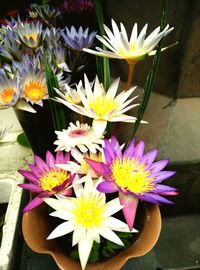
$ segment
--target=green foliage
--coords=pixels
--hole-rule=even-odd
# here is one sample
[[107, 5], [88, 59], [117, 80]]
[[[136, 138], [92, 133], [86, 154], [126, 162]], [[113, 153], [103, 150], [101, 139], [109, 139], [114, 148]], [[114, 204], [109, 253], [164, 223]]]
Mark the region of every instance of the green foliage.
[[[158, 45], [157, 49], [156, 54], [153, 59], [153, 64], [151, 69], [147, 77], [146, 82], [144, 88], [144, 92], [137, 114], [137, 119], [134, 126], [132, 135], [134, 136], [137, 131], [138, 128], [142, 119], [148, 103], [149, 101], [150, 96], [156, 77], [160, 61], [162, 45], [162, 40], [161, 40]], [[167, 11], [167, 0], [162, 0], [162, 12], [160, 25], [161, 31], [163, 30], [166, 25]]]
[[[108, 240], [102, 238], [101, 241], [101, 243], [97, 243], [94, 241], [93, 245], [88, 261], [88, 263], [94, 263], [100, 261], [98, 260], [109, 258], [114, 256], [123, 250], [127, 249], [131, 244], [132, 244], [134, 235], [132, 233], [116, 232], [115, 232], [122, 241], [124, 244], [124, 246], [121, 246], [114, 243]], [[70, 256], [75, 260], [79, 260], [79, 256], [78, 252], [77, 247], [70, 253]], [[70, 241], [71, 243], [71, 239], [70, 237]]]
[[49, 95], [50, 105], [52, 116], [54, 126], [55, 130], [61, 131], [63, 129], [67, 129], [69, 123], [70, 117], [70, 113], [69, 109], [65, 108], [62, 104], [58, 104], [60, 103], [54, 101], [54, 99], [56, 96], [57, 95], [54, 88], [60, 89], [59, 88], [59, 86], [57, 78], [49, 64], [49, 57], [47, 51], [45, 54], [45, 69], [46, 79], [48, 90]]
[[[102, 81], [104, 82], [104, 86], [106, 90], [109, 88], [110, 84], [110, 72], [109, 63], [109, 59], [104, 57], [96, 57], [97, 69], [98, 74], [100, 81]], [[100, 33], [103, 37], [104, 33], [104, 29], [103, 24], [104, 24], [103, 11], [102, 5], [101, 5], [99, 0], [92, 0], [93, 4], [95, 8], [96, 13], [99, 26]], [[102, 45], [102, 49], [106, 49], [105, 45]]]
[[17, 136], [17, 142], [21, 145], [25, 147], [30, 148], [31, 147], [29, 142], [25, 134], [23, 132], [21, 133]]

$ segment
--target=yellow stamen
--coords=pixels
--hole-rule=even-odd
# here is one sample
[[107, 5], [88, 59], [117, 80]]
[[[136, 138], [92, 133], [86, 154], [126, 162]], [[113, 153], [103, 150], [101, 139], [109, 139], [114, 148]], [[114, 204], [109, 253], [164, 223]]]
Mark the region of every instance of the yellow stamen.
[[15, 93], [15, 91], [11, 88], [6, 88], [5, 90], [4, 88], [1, 94], [0, 99], [1, 99], [3, 103], [7, 104], [11, 103], [12, 100]]
[[52, 189], [63, 184], [63, 182], [67, 180], [69, 177], [68, 172], [64, 170], [60, 169], [57, 171], [53, 169], [52, 170], [47, 172], [43, 174], [39, 180], [40, 185], [43, 190], [46, 191], [52, 192]]
[[82, 196], [76, 200], [75, 208], [73, 210], [76, 225], [77, 224], [79, 224], [86, 228], [90, 228], [94, 226], [101, 226], [102, 223], [105, 217], [103, 215], [105, 212], [105, 205], [102, 199], [99, 195], [90, 194], [87, 199], [85, 196]]
[[39, 34], [35, 33], [31, 32], [33, 33], [29, 33], [24, 36], [29, 40], [31, 37], [35, 43], [37, 41], [38, 35]]
[[24, 87], [23, 92], [24, 97], [33, 102], [37, 102], [41, 100], [46, 96], [47, 92], [47, 90], [44, 84], [39, 81], [31, 80], [33, 81], [29, 81]]
[[96, 114], [100, 120], [101, 119], [104, 118], [105, 115], [110, 112], [119, 108], [119, 104], [114, 100], [109, 97], [105, 96], [101, 97], [102, 96], [97, 96], [97, 97], [93, 99], [95, 100], [91, 100], [88, 102], [88, 106], [92, 109], [93, 109]]
[[138, 166], [139, 162], [136, 158], [131, 159], [127, 157], [128, 158], [118, 159], [114, 160], [114, 161], [111, 166], [112, 177], [115, 181], [117, 185], [124, 189], [128, 190], [136, 194], [141, 194], [145, 192], [147, 192], [154, 189], [154, 183], [151, 181], [152, 179], [150, 175], [150, 171], [147, 170], [143, 172], [145, 165], [139, 165]]

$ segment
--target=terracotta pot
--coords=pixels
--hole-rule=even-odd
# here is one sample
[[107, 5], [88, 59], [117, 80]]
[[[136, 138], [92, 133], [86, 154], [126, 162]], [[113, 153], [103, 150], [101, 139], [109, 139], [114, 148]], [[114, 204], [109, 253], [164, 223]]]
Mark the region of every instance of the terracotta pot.
[[[65, 247], [65, 251], [61, 242], [61, 238], [56, 239], [52, 240], [45, 240], [50, 233], [55, 227], [55, 223], [52, 227], [52, 217], [49, 217], [46, 209], [46, 205], [42, 205], [36, 208], [31, 211], [24, 214], [22, 224], [23, 234], [26, 242], [30, 248], [34, 251], [38, 253], [48, 254], [52, 256], [60, 269], [65, 270], [81, 270], [80, 264], [76, 261], [67, 256], [66, 251], [67, 242], [63, 241]], [[143, 207], [142, 208], [137, 215], [136, 225], [134, 227], [138, 229], [139, 233], [135, 235], [135, 242], [126, 250], [111, 258], [99, 263], [88, 264], [86, 268], [88, 270], [111, 270], [119, 270], [125, 264], [128, 259], [139, 257], [144, 255], [150, 251], [153, 247], [157, 241], [160, 233], [161, 227], [161, 219], [159, 207], [155, 205], [143, 203]]]

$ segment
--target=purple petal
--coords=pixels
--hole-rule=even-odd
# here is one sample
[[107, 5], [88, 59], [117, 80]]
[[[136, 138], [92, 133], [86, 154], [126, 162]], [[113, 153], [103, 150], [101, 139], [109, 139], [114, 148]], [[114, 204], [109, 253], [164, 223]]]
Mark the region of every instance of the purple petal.
[[138, 198], [129, 194], [124, 194], [123, 192], [119, 192], [119, 198], [121, 205], [124, 205], [124, 208], [122, 209], [125, 219], [130, 230], [131, 231], [134, 225], [135, 218], [138, 204]]
[[62, 151], [58, 151], [56, 154], [56, 164], [64, 164], [65, 162], [65, 160], [64, 155]]
[[172, 176], [177, 172], [174, 171], [160, 171], [162, 172], [155, 173], [150, 176], [154, 177], [153, 181], [156, 182], [160, 182]]
[[137, 197], [140, 199], [140, 200], [149, 202], [154, 204], [158, 204], [159, 206], [159, 202], [148, 193], [144, 193], [143, 195]]
[[152, 173], [155, 173], [160, 171], [164, 168], [165, 168], [169, 161], [170, 160], [159, 160], [161, 161], [154, 162], [149, 169], [150, 169]]
[[104, 141], [104, 145], [103, 149], [107, 149], [105, 150], [108, 151], [110, 155], [111, 158], [114, 159], [115, 159], [114, 150], [111, 145], [109, 141], [110, 140], [105, 139]]
[[32, 172], [24, 170], [19, 170], [18, 172], [22, 175], [28, 180], [36, 184], [38, 183], [38, 179], [32, 174]]
[[165, 185], [156, 184], [155, 188], [155, 192], [161, 193], [166, 192], [173, 192], [177, 191], [176, 188], [175, 188]]
[[102, 151], [104, 151], [104, 155], [106, 160], [106, 163], [110, 165], [112, 163], [113, 159], [110, 154], [110, 152], [105, 149]]
[[174, 204], [174, 202], [172, 202], [161, 196], [157, 194], [150, 194], [148, 195], [159, 202], [169, 204]]
[[37, 167], [41, 169], [42, 172], [50, 170], [49, 169], [47, 165], [39, 156], [35, 155], [34, 156], [35, 162]]
[[36, 167], [35, 165], [29, 164], [29, 167], [34, 175], [39, 179], [41, 176], [43, 172], [42, 172], [40, 168]]
[[97, 190], [100, 192], [106, 193], [110, 193], [117, 192], [119, 190], [117, 186], [114, 182], [108, 181], [104, 181], [102, 182], [97, 186]]
[[142, 158], [140, 162], [140, 164], [145, 164], [146, 166], [145, 165], [145, 170], [149, 168], [152, 164], [156, 157], [158, 152], [157, 149], [154, 149], [154, 150], [147, 152]]
[[18, 184], [18, 186], [22, 188], [30, 191], [31, 192], [35, 193], [39, 193], [43, 192], [42, 188], [39, 187], [33, 184], [23, 183], [25, 184]]
[[46, 162], [49, 167], [57, 170], [57, 168], [55, 166], [55, 159], [49, 150], [48, 152], [47, 150], [46, 157]]
[[133, 138], [124, 152], [123, 156], [132, 157], [133, 157], [133, 154], [135, 146], [135, 139]]
[[103, 166], [101, 165], [104, 163], [100, 162], [99, 162], [86, 158], [83, 159], [88, 163], [91, 168], [99, 174], [102, 175], [106, 175], [106, 173]]
[[111, 139], [111, 145], [113, 149], [114, 149], [116, 154], [118, 158], [122, 158], [122, 152], [118, 141], [115, 136], [112, 136]]
[[23, 210], [24, 213], [29, 211], [43, 203], [43, 199], [38, 196], [36, 197], [30, 202], [29, 202]]
[[138, 160], [140, 160], [142, 158], [144, 151], [145, 145], [144, 141], [140, 141], [135, 147], [134, 151], [133, 152], [133, 156], [130, 157], [134, 157]]

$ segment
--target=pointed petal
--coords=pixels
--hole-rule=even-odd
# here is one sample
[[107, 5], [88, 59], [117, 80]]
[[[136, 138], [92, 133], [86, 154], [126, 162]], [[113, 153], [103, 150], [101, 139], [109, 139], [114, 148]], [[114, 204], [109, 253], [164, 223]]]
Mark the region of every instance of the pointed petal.
[[30, 202], [29, 202], [23, 210], [24, 213], [29, 211], [43, 203], [43, 199], [42, 199], [38, 196], [36, 197]]
[[78, 244], [78, 248], [79, 256], [81, 264], [82, 269], [84, 270], [86, 266], [91, 250], [92, 249], [93, 241], [92, 239], [84, 235], [81, 239]]
[[147, 152], [142, 158], [140, 162], [140, 164], [145, 164], [146, 166], [145, 165], [145, 170], [149, 168], [152, 164], [156, 157], [158, 153], [158, 151], [159, 150], [155, 149], [154, 150]]
[[151, 173], [155, 173], [160, 171], [164, 168], [165, 168], [169, 161], [170, 160], [159, 160], [161, 161], [154, 162], [149, 169], [151, 172]]
[[120, 203], [125, 206], [124, 207], [122, 210], [128, 226], [130, 230], [131, 231], [134, 225], [135, 218], [138, 204], [138, 198], [137, 198], [134, 196], [127, 194], [122, 193], [124, 192], [119, 192], [119, 195]]
[[97, 190], [100, 192], [106, 193], [110, 193], [117, 192], [119, 190], [117, 186], [114, 182], [108, 181], [104, 181], [102, 182], [97, 186]]
[[68, 222], [65, 222], [56, 227], [53, 231], [47, 238], [47, 240], [53, 239], [59, 237], [60, 237], [69, 233], [73, 231], [74, 229], [74, 224], [70, 223], [72, 222], [66, 221]]
[[91, 168], [99, 174], [102, 175], [106, 175], [106, 173], [102, 165], [102, 162], [98, 162], [94, 160], [92, 160], [88, 158], [84, 158], [84, 160], [88, 163]]
[[120, 238], [110, 229], [106, 227], [104, 227], [100, 229], [99, 232], [100, 235], [109, 240], [112, 242], [113, 242], [121, 246], [125, 246], [124, 245]]
[[22, 175], [28, 180], [36, 184], [38, 183], [38, 180], [32, 172], [24, 170], [19, 170], [18, 172]]
[[18, 184], [18, 186], [22, 188], [30, 191], [31, 192], [35, 193], [39, 193], [43, 192], [43, 189], [33, 184], [29, 184], [26, 183], [22, 184]]
[[47, 150], [46, 157], [46, 162], [49, 167], [49, 168], [53, 168], [56, 169], [55, 164], [56, 163], [55, 159], [49, 150], [48, 152]]
[[39, 156], [35, 155], [34, 154], [34, 159], [37, 167], [40, 168], [40, 169], [42, 172], [50, 170], [49, 169], [47, 165], [43, 160], [43, 158], [42, 160]]

